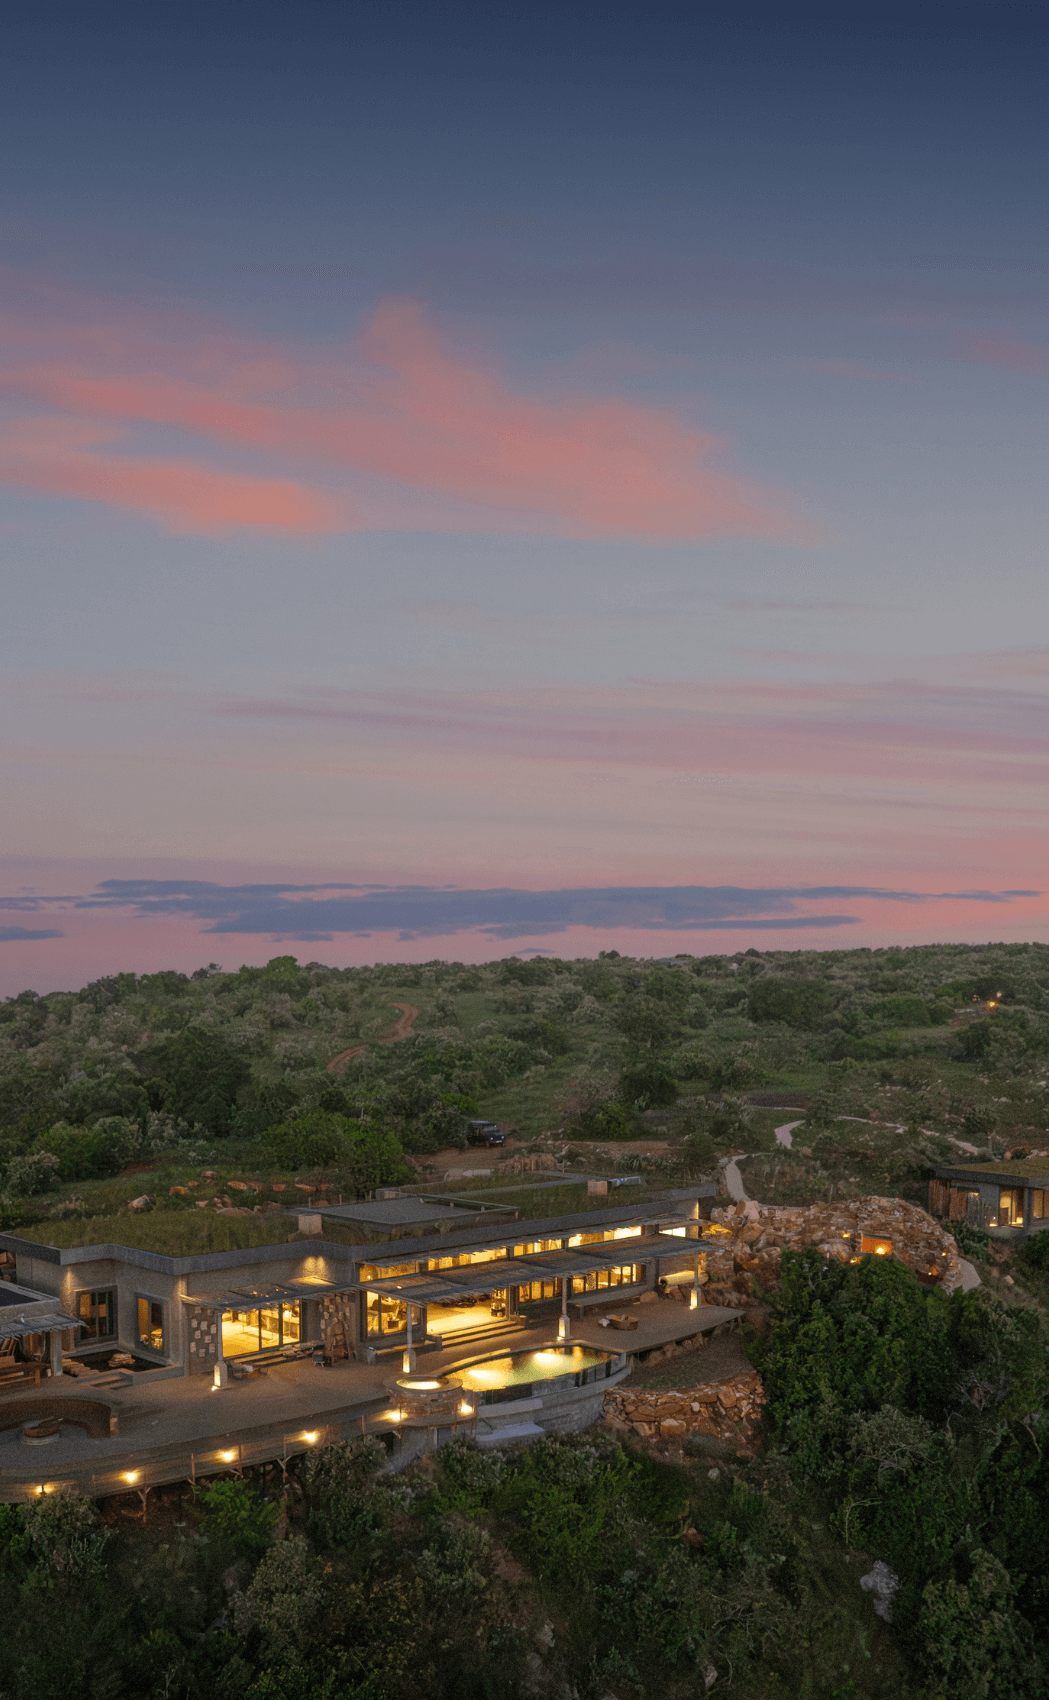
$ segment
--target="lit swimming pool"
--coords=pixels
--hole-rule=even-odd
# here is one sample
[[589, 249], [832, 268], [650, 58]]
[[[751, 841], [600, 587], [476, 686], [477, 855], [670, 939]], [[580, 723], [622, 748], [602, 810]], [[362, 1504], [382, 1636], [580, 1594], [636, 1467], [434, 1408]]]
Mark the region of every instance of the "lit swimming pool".
[[488, 1404], [532, 1396], [533, 1392], [554, 1381], [582, 1386], [607, 1378], [625, 1365], [626, 1355], [602, 1351], [580, 1345], [558, 1345], [537, 1350], [506, 1353], [449, 1371], [466, 1389], [478, 1395], [479, 1402]]

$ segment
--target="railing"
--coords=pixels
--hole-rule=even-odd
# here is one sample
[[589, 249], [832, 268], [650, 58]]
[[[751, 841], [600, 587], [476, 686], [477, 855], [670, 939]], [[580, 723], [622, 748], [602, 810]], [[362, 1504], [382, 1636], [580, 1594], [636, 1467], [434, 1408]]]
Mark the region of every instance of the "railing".
[[149, 1490], [187, 1480], [195, 1489], [200, 1480], [231, 1473], [240, 1477], [246, 1467], [279, 1463], [285, 1481], [291, 1459], [321, 1446], [372, 1433], [396, 1431], [398, 1421], [387, 1411], [344, 1418], [327, 1424], [252, 1440], [229, 1441], [204, 1450], [171, 1450], [166, 1456], [137, 1462], [132, 1454], [124, 1466], [108, 1469], [68, 1468], [49, 1478], [43, 1470], [33, 1480], [27, 1471], [21, 1479], [0, 1483], [0, 1500], [22, 1502], [69, 1488], [95, 1498], [135, 1492], [142, 1498], [144, 1519]]

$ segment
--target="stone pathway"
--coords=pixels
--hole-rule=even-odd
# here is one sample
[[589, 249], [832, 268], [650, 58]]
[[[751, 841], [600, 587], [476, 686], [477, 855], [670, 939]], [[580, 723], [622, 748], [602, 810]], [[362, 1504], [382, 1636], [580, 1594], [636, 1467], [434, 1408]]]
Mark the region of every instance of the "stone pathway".
[[779, 1126], [774, 1130], [777, 1143], [789, 1150], [792, 1146], [792, 1131], [805, 1123], [803, 1118]]
[[[748, 1196], [745, 1191], [742, 1177], [736, 1159], [730, 1159], [725, 1161], [724, 1170], [726, 1185], [730, 1198], [735, 1202], [748, 1202]], [[746, 1154], [743, 1154], [740, 1160], [746, 1160]]]

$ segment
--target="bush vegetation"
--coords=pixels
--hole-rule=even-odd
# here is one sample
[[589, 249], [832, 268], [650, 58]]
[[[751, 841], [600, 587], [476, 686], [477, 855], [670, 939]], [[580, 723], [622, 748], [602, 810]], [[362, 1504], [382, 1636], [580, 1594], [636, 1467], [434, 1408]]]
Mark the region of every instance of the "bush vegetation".
[[[1047, 1345], [1036, 1314], [978, 1291], [943, 1297], [888, 1260], [839, 1266], [811, 1251], [787, 1255], [766, 1335], [753, 1345], [768, 1395], [763, 1445], [756, 1458], [715, 1459], [697, 1452], [662, 1457], [603, 1427], [485, 1453], [462, 1436], [400, 1473], [385, 1472], [386, 1447], [375, 1437], [326, 1447], [301, 1459], [290, 1484], [229, 1480], [161, 1493], [146, 1527], [66, 1493], [0, 1511], [0, 1606], [10, 1630], [0, 1683], [3, 1700], [53, 1700], [53, 1695], [246, 1700], [522, 1700], [531, 1695], [576, 1694], [580, 1700], [698, 1700], [710, 1691], [771, 1700], [1037, 1700], [1049, 1678], [1043, 1627], [1049, 1616]], [[891, 1622], [881, 1620], [859, 1582], [878, 1559], [892, 1571]]]

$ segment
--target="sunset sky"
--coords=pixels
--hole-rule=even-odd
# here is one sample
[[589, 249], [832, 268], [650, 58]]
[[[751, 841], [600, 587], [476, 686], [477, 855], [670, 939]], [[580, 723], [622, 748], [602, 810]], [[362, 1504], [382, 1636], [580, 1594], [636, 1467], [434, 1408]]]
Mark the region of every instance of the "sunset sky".
[[1048, 936], [1049, 472], [1049, 13], [1024, 5], [477, 4], [58, 4], [7, 10], [0, 70], [0, 542], [3, 557], [0, 995], [75, 986], [109, 972], [262, 961], [281, 952], [336, 963], [617, 950], [646, 955]]

